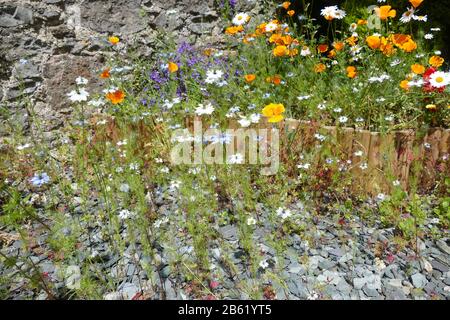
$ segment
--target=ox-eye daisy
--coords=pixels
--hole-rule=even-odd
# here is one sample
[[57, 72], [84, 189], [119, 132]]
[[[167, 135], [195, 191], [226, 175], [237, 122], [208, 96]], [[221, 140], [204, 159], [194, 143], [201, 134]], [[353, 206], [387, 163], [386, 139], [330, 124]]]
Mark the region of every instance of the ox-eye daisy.
[[433, 87], [438, 88], [442, 88], [450, 84], [450, 73], [443, 72], [441, 71], [436, 71], [438, 72], [434, 72], [430, 77], [430, 83]]
[[250, 20], [250, 16], [248, 14], [244, 13], [239, 13], [233, 18], [232, 23], [235, 25], [240, 26], [238, 25], [243, 25], [249, 21]]

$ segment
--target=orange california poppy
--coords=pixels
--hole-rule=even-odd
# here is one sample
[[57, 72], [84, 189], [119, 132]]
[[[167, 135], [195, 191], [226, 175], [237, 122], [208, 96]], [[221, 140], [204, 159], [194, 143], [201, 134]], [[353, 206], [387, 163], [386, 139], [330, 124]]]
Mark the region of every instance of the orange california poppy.
[[110, 76], [110, 70], [112, 69], [108, 68], [105, 68], [107, 69], [104, 69], [100, 75], [100, 78], [105, 79], [110, 78], [111, 74]]
[[178, 71], [179, 69], [178, 65], [175, 63], [170, 61], [168, 64], [168, 69], [170, 73], [173, 73]]
[[106, 95], [106, 97], [113, 105], [119, 104], [123, 102], [125, 98], [125, 94], [122, 90], [118, 89], [118, 90], [112, 92], [108, 92]]
[[115, 45], [119, 43], [120, 41], [120, 39], [116, 36], [110, 36], [108, 39], [109, 42], [113, 45]]
[[381, 20], [387, 20], [390, 16], [390, 18], [394, 18], [396, 15], [396, 10], [391, 9], [392, 7], [388, 5], [384, 5], [386, 6], [383, 6], [375, 8], [375, 12]]
[[247, 83], [251, 83], [256, 79], [256, 75], [254, 74], [248, 74], [244, 76], [245, 80]]

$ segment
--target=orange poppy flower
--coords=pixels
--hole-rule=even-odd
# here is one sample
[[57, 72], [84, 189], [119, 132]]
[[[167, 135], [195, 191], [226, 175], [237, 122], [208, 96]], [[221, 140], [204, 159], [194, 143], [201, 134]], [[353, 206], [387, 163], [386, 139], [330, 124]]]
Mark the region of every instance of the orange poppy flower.
[[409, 53], [417, 49], [417, 43], [411, 39], [409, 39], [406, 43], [401, 46], [401, 50], [402, 48], [404, 51]]
[[125, 93], [121, 90], [115, 90], [117, 91], [110, 92], [106, 94], [106, 98], [114, 105], [119, 104], [123, 102], [125, 98]]
[[168, 69], [170, 73], [173, 73], [178, 71], [179, 69], [178, 65], [175, 63], [170, 61], [168, 64]]
[[267, 77], [266, 80], [266, 82], [275, 84], [276, 85], [280, 85], [282, 80], [281, 76], [279, 75], [275, 75], [271, 77]]
[[111, 74], [110, 76], [110, 70], [112, 69], [108, 68], [105, 68], [107, 69], [104, 69], [100, 75], [100, 78], [105, 79], [110, 78]]
[[116, 36], [110, 36], [108, 39], [109, 42], [113, 45], [115, 45], [119, 43], [120, 41], [120, 39]]
[[286, 13], [291, 17], [295, 14], [295, 11], [294, 10], [290, 10]]
[[348, 66], [346, 69], [347, 73], [347, 77], [352, 78], [352, 79], [356, 77], [357, 73], [356, 71], [356, 67], [352, 66]]
[[409, 1], [412, 5], [415, 9], [416, 8], [424, 1], [422, 0], [409, 0]]
[[325, 71], [326, 69], [326, 65], [322, 63], [318, 63], [320, 64], [315, 65], [314, 70], [317, 73], [321, 73]]
[[279, 104], [269, 103], [271, 104], [265, 106], [262, 111], [263, 116], [264, 116], [268, 118], [268, 122], [275, 123], [279, 122], [284, 119], [283, 113], [285, 112], [285, 108], [283, 104]]
[[244, 76], [245, 80], [247, 83], [251, 83], [256, 79], [256, 75], [254, 74], [248, 74]]
[[365, 25], [369, 22], [368, 21], [363, 19], [359, 19], [357, 22], [358, 25]]
[[231, 26], [226, 28], [225, 33], [229, 35], [234, 35], [240, 32], [243, 32], [244, 30], [243, 26], [241, 25], [237, 26]]
[[402, 82], [401, 80], [400, 87], [406, 91], [409, 90], [409, 81], [407, 80], [403, 80]]
[[336, 49], [338, 51], [342, 51], [344, 49], [345, 45], [345, 43], [341, 41], [337, 42], [334, 42], [333, 45], [334, 49]]
[[328, 53], [328, 58], [332, 59], [333, 58], [337, 55], [335, 50], [334, 49], [332, 50]]
[[287, 55], [288, 53], [288, 48], [286, 46], [282, 45], [277, 45], [273, 50], [273, 55], [277, 57], [281, 57]]
[[442, 57], [438, 56], [432, 56], [431, 58], [430, 56], [429, 63], [430, 65], [436, 68], [438, 68], [442, 66], [444, 62], [444, 59]]
[[287, 1], [282, 3], [282, 7], [286, 10], [288, 10], [289, 6], [290, 8], [291, 2]]
[[384, 6], [383, 6], [375, 8], [375, 12], [381, 20], [387, 20], [389, 17], [394, 18], [396, 15], [396, 10], [391, 9], [392, 7], [388, 5]]
[[366, 41], [369, 47], [374, 50], [378, 49], [381, 45], [381, 38], [378, 36], [373, 35], [366, 38]]
[[420, 64], [413, 64], [411, 67], [411, 71], [416, 74], [419, 75], [423, 74], [425, 71], [425, 66], [424, 66]]

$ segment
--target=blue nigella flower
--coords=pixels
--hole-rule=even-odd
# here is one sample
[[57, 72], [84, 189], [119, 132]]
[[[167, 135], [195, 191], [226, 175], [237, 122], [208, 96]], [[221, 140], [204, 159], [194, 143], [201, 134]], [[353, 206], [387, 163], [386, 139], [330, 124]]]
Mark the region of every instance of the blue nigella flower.
[[50, 180], [50, 178], [46, 172], [40, 174], [36, 173], [34, 175], [30, 180], [31, 183], [35, 186], [39, 187], [43, 185], [48, 183]]

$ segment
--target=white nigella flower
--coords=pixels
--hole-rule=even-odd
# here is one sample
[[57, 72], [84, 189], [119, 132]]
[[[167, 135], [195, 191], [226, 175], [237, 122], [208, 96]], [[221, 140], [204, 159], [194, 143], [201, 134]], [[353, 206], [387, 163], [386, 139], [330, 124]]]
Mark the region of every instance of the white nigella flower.
[[200, 116], [203, 115], [211, 115], [214, 111], [215, 109], [210, 102], [206, 106], [202, 104], [199, 104], [195, 111], [196, 114]]
[[131, 218], [135, 216], [135, 213], [126, 209], [124, 209], [119, 212], [119, 217], [121, 220], [125, 220]]
[[259, 123], [261, 116], [260, 114], [251, 114], [250, 117], [250, 121], [253, 123]]
[[256, 224], [256, 220], [252, 217], [249, 217], [247, 220], [247, 225], [254, 225]]
[[299, 96], [296, 98], [300, 101], [307, 100], [311, 98], [313, 96], [309, 95], [305, 95], [303, 96]]
[[323, 103], [320, 104], [316, 107], [320, 110], [325, 110], [326, 109], [326, 105]]
[[250, 16], [246, 13], [237, 13], [233, 19], [232, 18], [232, 23], [235, 25], [240, 26], [238, 25], [243, 25], [249, 21], [250, 20]]
[[220, 70], [215, 70], [211, 69], [206, 72], [206, 77], [205, 82], [209, 84], [217, 83], [220, 82], [221, 78], [222, 78], [224, 73]]
[[306, 164], [301, 164], [297, 165], [297, 168], [307, 170], [310, 168], [310, 164], [308, 163], [304, 163]]
[[361, 168], [359, 169], [366, 170], [368, 168], [368, 164], [366, 163], [362, 163], [359, 167]]
[[426, 40], [430, 40], [434, 38], [434, 35], [430, 33], [426, 34], [425, 33], [424, 37]]
[[357, 151], [353, 153], [355, 154], [354, 155], [357, 157], [362, 157], [363, 155], [363, 151]]
[[346, 123], [348, 121], [348, 117], [344, 116], [340, 116], [342, 117], [338, 117], [340, 118], [338, 119], [340, 123]]
[[129, 185], [125, 183], [124, 183], [120, 185], [119, 189], [121, 192], [128, 193], [130, 189]]
[[160, 170], [160, 172], [165, 173], [169, 173], [169, 168], [167, 167], [162, 167]]
[[87, 101], [89, 96], [89, 94], [84, 88], [80, 88], [77, 92], [77, 90], [74, 90], [67, 94], [69, 98], [72, 102], [80, 102]]
[[384, 201], [386, 199], [386, 195], [382, 193], [379, 193], [376, 198], [377, 198], [378, 201]]
[[316, 133], [315, 135], [314, 133], [314, 137], [318, 140], [322, 142], [326, 139], [326, 137], [320, 134]]
[[125, 140], [119, 141], [117, 142], [117, 146], [120, 146], [118, 147], [125, 145], [127, 145], [127, 139], [123, 139]]
[[338, 113], [342, 112], [342, 108], [338, 107], [337, 107], [332, 110], [336, 113]]
[[259, 264], [259, 265], [262, 269], [266, 269], [269, 265], [270, 264], [266, 261], [268, 260], [262, 260]]
[[424, 84], [425, 83], [423, 79], [419, 79], [417, 80], [413, 80], [408, 82], [408, 86], [411, 87], [422, 87]]
[[77, 85], [84, 85], [88, 84], [88, 80], [86, 78], [82, 77], [78, 77], [77, 79], [76, 77], [76, 81], [75, 79]]
[[396, 59], [394, 60], [390, 63], [391, 68], [392, 67], [394, 67], [400, 64], [401, 62], [401, 60], [400, 59]]
[[276, 215], [280, 217], [283, 221], [284, 220], [292, 216], [292, 214], [291, 210], [287, 209], [288, 208], [279, 207], [276, 212]]
[[28, 148], [32, 146], [31, 145], [30, 143], [25, 143], [27, 144], [20, 145], [15, 148], [20, 151]]
[[399, 180], [395, 180], [394, 182], [393, 180], [393, 186], [400, 186], [400, 181]]
[[439, 56], [440, 55], [443, 53], [439, 50], [436, 50], [434, 53], [434, 54]]
[[124, 171], [122, 167], [117, 167], [115, 171], [117, 172], [115, 173], [122, 173]]
[[240, 121], [239, 119], [238, 122], [241, 126], [245, 128], [250, 126], [251, 125], [251, 121], [247, 118], [245, 117], [241, 117]]
[[176, 190], [174, 189], [179, 189], [179, 188], [181, 185], [181, 181], [177, 180], [173, 180], [170, 182], [169, 189], [172, 191]]
[[105, 105], [105, 101], [102, 99], [98, 99], [96, 100], [92, 100], [88, 102], [88, 104], [89, 106], [98, 107]]
[[385, 120], [390, 122], [394, 120], [394, 117], [392, 116], [387, 116], [386, 115]]
[[360, 117], [359, 117], [354, 120], [357, 122], [364, 122], [364, 119]]
[[244, 160], [243, 154], [237, 153], [233, 155], [231, 155], [228, 159], [228, 164], [242, 164]]
[[430, 31], [434, 32], [438, 32], [442, 30], [439, 28], [431, 28]]

